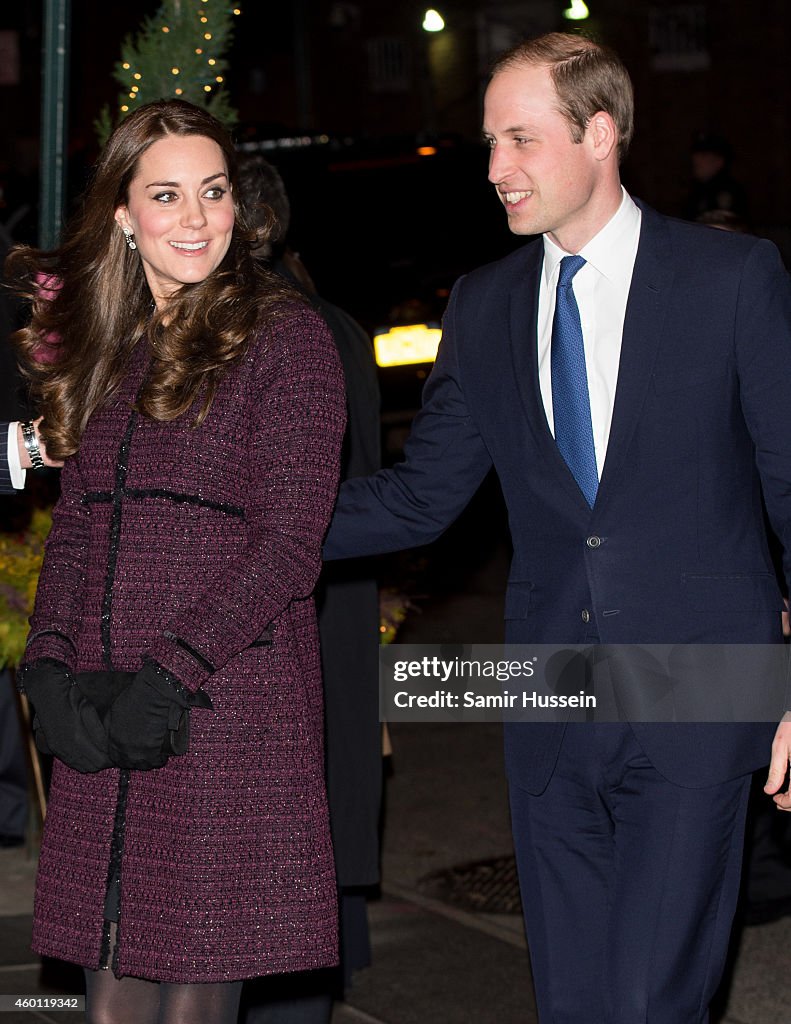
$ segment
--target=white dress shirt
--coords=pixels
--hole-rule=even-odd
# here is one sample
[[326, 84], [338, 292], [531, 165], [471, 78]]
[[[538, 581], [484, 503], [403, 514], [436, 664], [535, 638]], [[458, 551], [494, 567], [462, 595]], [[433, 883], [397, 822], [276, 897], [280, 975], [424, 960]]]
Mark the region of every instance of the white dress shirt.
[[18, 445], [18, 422], [11, 422], [8, 427], [7, 440], [7, 458], [9, 467], [12, 486], [17, 489], [21, 489], [25, 486], [26, 472], [21, 466]]
[[[595, 450], [598, 474], [601, 478], [609, 438], [616, 389], [626, 307], [640, 235], [641, 211], [624, 189], [619, 209], [606, 225], [578, 252], [587, 262], [573, 278], [573, 289], [579, 309], [584, 345]], [[560, 261], [567, 254], [544, 234], [544, 261], [540, 279], [537, 330], [540, 390], [549, 427], [554, 436], [551, 378], [551, 352], [552, 330]]]

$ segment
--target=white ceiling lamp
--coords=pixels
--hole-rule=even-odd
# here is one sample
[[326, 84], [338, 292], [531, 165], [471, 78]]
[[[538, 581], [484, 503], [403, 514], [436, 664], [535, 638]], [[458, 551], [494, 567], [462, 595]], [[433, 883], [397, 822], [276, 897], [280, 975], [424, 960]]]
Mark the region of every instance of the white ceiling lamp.
[[583, 0], [571, 0], [569, 8], [563, 11], [563, 17], [569, 20], [576, 21], [586, 20], [590, 14], [588, 7]]
[[438, 11], [434, 9], [428, 9], [425, 13], [422, 28], [428, 32], [441, 32], [445, 27], [445, 23], [442, 17]]

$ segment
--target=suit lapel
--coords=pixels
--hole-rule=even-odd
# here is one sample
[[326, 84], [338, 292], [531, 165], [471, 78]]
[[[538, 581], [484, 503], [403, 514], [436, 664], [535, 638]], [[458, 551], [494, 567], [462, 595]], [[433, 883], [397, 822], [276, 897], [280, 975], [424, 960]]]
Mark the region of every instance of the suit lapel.
[[529, 247], [529, 258], [525, 265], [524, 275], [512, 288], [509, 296], [510, 344], [514, 372], [527, 422], [539, 453], [547, 469], [562, 485], [570, 498], [583, 510], [589, 513], [590, 509], [586, 500], [560, 452], [548, 424], [540, 389], [538, 362], [537, 327], [540, 276], [543, 265], [543, 245], [540, 241]]
[[540, 241], [527, 248], [528, 255], [523, 272], [512, 286], [508, 297], [509, 301], [510, 351], [517, 386], [529, 426], [537, 443], [542, 444], [545, 434], [549, 434], [539, 388], [537, 350], [537, 317], [540, 273], [543, 261], [543, 246]]
[[667, 299], [673, 274], [672, 256], [667, 228], [662, 218], [652, 210], [639, 203], [642, 213], [640, 238], [626, 310], [612, 423], [605, 462], [596, 504], [597, 509], [612, 488], [616, 486], [623, 467], [623, 461], [640, 418], [647, 390], [650, 384], [662, 335]]
[[[626, 310], [612, 423], [605, 462], [595, 508], [600, 508], [608, 493], [617, 483], [629, 445], [639, 421], [647, 390], [650, 384], [662, 335], [665, 309], [672, 279], [672, 256], [668, 232], [662, 217], [638, 201], [642, 214], [640, 240]], [[537, 325], [539, 277], [543, 263], [543, 245], [528, 246], [523, 275], [512, 286], [509, 296], [510, 342], [512, 363], [525, 416], [537, 448], [547, 468], [562, 484], [574, 502], [587, 510], [585, 499], [559, 451], [548, 425], [540, 391], [537, 350]]]

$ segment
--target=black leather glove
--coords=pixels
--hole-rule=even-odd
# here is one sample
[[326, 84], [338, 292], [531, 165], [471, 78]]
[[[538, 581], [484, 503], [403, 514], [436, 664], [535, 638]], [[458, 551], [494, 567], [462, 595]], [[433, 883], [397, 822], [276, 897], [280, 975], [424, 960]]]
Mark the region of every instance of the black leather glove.
[[155, 663], [148, 661], [112, 705], [106, 719], [109, 755], [117, 767], [144, 770], [162, 767], [170, 756], [186, 753], [189, 741], [189, 709], [193, 707], [212, 708], [211, 701], [205, 692], [190, 693], [172, 675]]
[[54, 659], [45, 658], [23, 665], [18, 674], [20, 688], [25, 692], [34, 709], [33, 726], [37, 748], [44, 753], [53, 755], [70, 767], [84, 773], [91, 773], [112, 767], [103, 722], [95, 706], [80, 690], [75, 683], [75, 678], [68, 666]]

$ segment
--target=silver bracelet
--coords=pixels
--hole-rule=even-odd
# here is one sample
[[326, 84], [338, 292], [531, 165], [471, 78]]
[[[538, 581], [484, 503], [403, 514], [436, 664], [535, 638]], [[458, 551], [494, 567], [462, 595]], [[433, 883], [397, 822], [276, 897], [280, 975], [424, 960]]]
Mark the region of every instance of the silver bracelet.
[[21, 423], [23, 442], [31, 461], [32, 467], [36, 470], [43, 470], [45, 466], [41, 453], [34, 425], [32, 421], [26, 421]]

